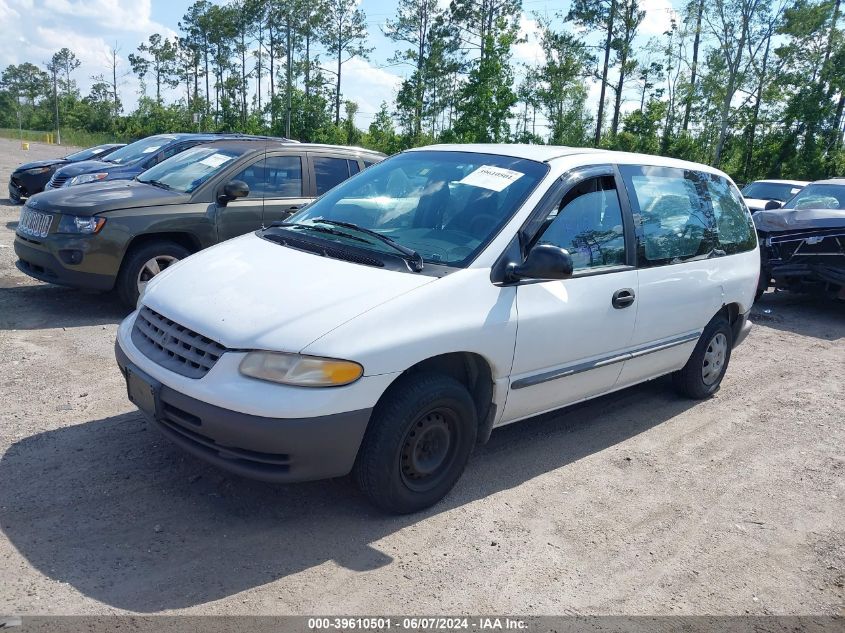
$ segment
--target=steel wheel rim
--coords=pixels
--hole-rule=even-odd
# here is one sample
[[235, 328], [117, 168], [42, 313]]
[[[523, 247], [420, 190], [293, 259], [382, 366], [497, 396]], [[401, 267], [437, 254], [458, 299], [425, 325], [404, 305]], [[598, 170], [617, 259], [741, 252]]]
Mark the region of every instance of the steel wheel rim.
[[163, 270], [179, 260], [178, 258], [167, 255], [160, 255], [149, 259], [140, 269], [137, 280], [137, 286], [139, 293], [142, 293], [149, 281]]
[[418, 492], [430, 490], [439, 483], [454, 461], [457, 445], [457, 420], [453, 411], [443, 408], [436, 408], [417, 417], [406, 434], [402, 444], [399, 457], [402, 480], [407, 487]]
[[705, 351], [702, 367], [702, 381], [709, 386], [713, 385], [719, 378], [724, 370], [728, 350], [727, 337], [719, 331], [710, 341]]

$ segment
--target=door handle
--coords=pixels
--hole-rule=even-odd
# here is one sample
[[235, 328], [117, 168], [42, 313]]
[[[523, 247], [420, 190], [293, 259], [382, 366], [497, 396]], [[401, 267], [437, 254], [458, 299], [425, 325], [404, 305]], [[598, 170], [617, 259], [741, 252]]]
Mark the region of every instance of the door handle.
[[617, 309], [623, 309], [633, 304], [635, 300], [635, 294], [633, 289], [627, 288], [626, 288], [615, 291], [612, 297], [612, 306]]

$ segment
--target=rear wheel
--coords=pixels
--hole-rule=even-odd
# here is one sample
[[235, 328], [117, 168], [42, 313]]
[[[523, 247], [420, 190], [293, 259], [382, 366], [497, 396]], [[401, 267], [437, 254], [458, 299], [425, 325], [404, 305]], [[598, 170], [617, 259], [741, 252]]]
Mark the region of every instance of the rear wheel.
[[134, 308], [141, 293], [149, 281], [160, 272], [178, 261], [192, 254], [186, 248], [174, 242], [162, 240], [147, 243], [132, 248], [126, 255], [117, 280], [117, 289], [121, 299], [127, 307]]
[[401, 514], [419, 511], [434, 504], [447, 494], [462, 474], [475, 442], [477, 430], [477, 417], [474, 402], [465, 387], [450, 377], [434, 373], [420, 373], [403, 376], [392, 386], [375, 410], [357, 458], [353, 476], [358, 486], [375, 505], [389, 512]]
[[684, 368], [676, 372], [672, 376], [675, 387], [681, 394], [694, 399], [705, 399], [717, 391], [724, 376], [730, 359], [733, 342], [733, 335], [730, 325], [726, 319], [720, 316], [710, 322], [702, 334], [693, 352]]

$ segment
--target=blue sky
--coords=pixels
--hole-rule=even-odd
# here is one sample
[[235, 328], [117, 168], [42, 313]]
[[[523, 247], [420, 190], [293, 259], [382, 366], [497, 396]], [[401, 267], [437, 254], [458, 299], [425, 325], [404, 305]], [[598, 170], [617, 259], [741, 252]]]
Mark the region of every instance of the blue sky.
[[[0, 0], [0, 67], [25, 61], [43, 64], [62, 46], [70, 47], [84, 63], [74, 76], [84, 94], [88, 92], [93, 74], [108, 73], [108, 51], [111, 46], [118, 47], [122, 72], [129, 73], [127, 55], [152, 33], [175, 35], [178, 22], [190, 4], [188, 0]], [[375, 48], [369, 60], [352, 60], [344, 66], [343, 92], [345, 97], [358, 102], [360, 110], [357, 123], [365, 127], [383, 100], [390, 103], [407, 69], [387, 63], [396, 46], [383, 36], [379, 27], [395, 13], [396, 0], [361, 0], [360, 7], [366, 13], [369, 31], [369, 45]], [[540, 51], [537, 39], [535, 13], [550, 16], [568, 10], [569, 0], [523, 0], [522, 32], [528, 41], [517, 46], [514, 57], [516, 62], [529, 64], [539, 60]], [[667, 28], [674, 6], [679, 7], [683, 0], [640, 0], [647, 13], [640, 38], [643, 43], [651, 37], [658, 37]], [[122, 79], [121, 98], [130, 110], [137, 101], [139, 83], [130, 73]], [[597, 85], [590, 86], [591, 102], [597, 101]], [[633, 93], [627, 96], [632, 105], [636, 99]], [[592, 44], [590, 34], [581, 34]]]

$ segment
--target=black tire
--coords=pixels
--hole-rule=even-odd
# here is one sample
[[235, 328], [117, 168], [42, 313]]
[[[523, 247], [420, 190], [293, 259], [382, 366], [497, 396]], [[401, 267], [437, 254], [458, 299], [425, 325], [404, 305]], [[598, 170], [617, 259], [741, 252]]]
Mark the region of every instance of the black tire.
[[21, 198], [11, 193], [9, 193], [9, 200], [12, 204], [16, 205], [20, 205], [23, 202]]
[[122, 302], [130, 309], [134, 309], [139, 298], [138, 278], [142, 268], [150, 260], [157, 257], [181, 259], [188, 257], [191, 253], [188, 249], [174, 242], [163, 240], [145, 243], [131, 248], [124, 258], [116, 283], [116, 288]]
[[476, 409], [470, 394], [464, 386], [449, 376], [427, 372], [402, 376], [383, 397], [375, 409], [357, 457], [353, 477], [357, 485], [376, 506], [390, 513], [403, 514], [419, 511], [434, 504], [445, 496], [461, 476], [475, 444], [478, 424]]
[[[694, 350], [685, 366], [680, 370], [672, 374], [673, 383], [675, 387], [682, 395], [694, 399], [706, 399], [718, 390], [729, 363], [733, 344], [733, 334], [729, 322], [722, 316], [717, 316], [705, 328]], [[705, 358], [708, 354], [713, 355], [721, 346], [716, 344], [719, 336], [724, 337], [724, 350], [718, 363], [705, 365]]]

